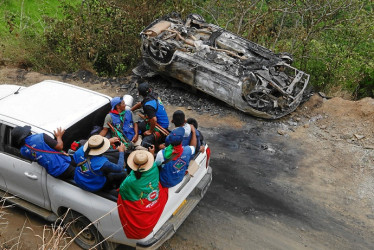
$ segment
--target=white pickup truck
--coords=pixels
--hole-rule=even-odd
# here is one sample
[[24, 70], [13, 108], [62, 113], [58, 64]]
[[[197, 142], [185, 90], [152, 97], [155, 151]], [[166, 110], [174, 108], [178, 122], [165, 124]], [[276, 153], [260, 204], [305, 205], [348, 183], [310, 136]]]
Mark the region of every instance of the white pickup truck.
[[126, 245], [140, 249], [154, 249], [160, 246], [172, 236], [202, 198], [206, 192], [212, 180], [212, 171], [209, 165], [210, 150], [207, 145], [204, 153], [199, 153], [195, 158], [199, 169], [192, 176], [187, 173], [182, 182], [170, 189], [168, 201], [158, 222], [151, 233], [143, 239], [135, 240], [126, 238], [117, 211], [116, 197], [108, 193], [91, 193], [83, 190], [76, 186], [73, 180], [65, 181], [55, 178], [47, 173], [45, 169], [36, 163], [22, 157], [18, 149], [14, 148], [12, 143], [11, 132], [14, 127], [28, 125], [32, 126], [32, 133], [45, 133], [53, 137], [53, 132], [58, 126], [67, 129], [63, 137], [65, 149], [75, 140], [87, 138], [94, 125], [102, 126], [104, 118], [110, 108], [111, 97], [69, 84], [50, 80], [46, 81], [27, 87], [6, 84], [0, 85], [0, 195], [9, 201], [52, 222], [67, 215], [65, 220], [69, 226], [67, 230], [72, 237], [76, 237], [75, 242], [84, 249], [90, 249], [103, 241], [100, 247], [107, 249], [112, 249], [119, 245]]

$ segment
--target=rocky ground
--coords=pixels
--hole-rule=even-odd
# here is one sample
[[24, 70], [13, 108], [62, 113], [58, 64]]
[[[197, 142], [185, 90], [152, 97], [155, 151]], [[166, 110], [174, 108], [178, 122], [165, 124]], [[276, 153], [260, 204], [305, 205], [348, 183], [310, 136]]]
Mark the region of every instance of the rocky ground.
[[[314, 95], [291, 114], [281, 119], [274, 121], [263, 120], [246, 115], [202, 93], [192, 93], [182, 88], [180, 84], [166, 81], [158, 77], [149, 79], [153, 88], [160, 94], [169, 114], [178, 109], [184, 110], [188, 117], [195, 117], [199, 122], [199, 126], [212, 150], [213, 183], [201, 203], [180, 228], [174, 237], [164, 244], [163, 249], [324, 249], [372, 249], [374, 245], [374, 137], [374, 99], [366, 98], [359, 101], [349, 101], [339, 98], [326, 99], [318, 95]], [[135, 77], [103, 79], [83, 71], [72, 74], [56, 75], [45, 75], [20, 69], [2, 68], [0, 72], [0, 83], [30, 85], [45, 79], [52, 79], [64, 81], [114, 96], [129, 93], [137, 99], [135, 85], [140, 80]], [[1, 222], [8, 222], [5, 228], [0, 226], [0, 244], [8, 240], [18, 241], [29, 249], [40, 243], [34, 233], [26, 232], [25, 225], [40, 233], [45, 223], [18, 209], [6, 209], [7, 214], [0, 216]]]

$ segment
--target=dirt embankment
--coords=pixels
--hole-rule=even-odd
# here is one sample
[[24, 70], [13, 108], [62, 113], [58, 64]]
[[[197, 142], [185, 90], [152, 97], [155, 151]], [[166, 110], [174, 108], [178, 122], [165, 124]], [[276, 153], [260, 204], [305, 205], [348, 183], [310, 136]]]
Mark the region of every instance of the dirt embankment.
[[296, 178], [289, 185], [294, 187], [296, 191], [324, 207], [326, 212], [343, 221], [351, 227], [362, 233], [362, 236], [372, 238], [374, 231], [374, 139], [373, 135], [374, 129], [374, 99], [366, 98], [359, 101], [349, 101], [338, 98], [327, 100], [314, 96], [311, 100], [301, 107], [295, 115], [299, 114], [309, 119], [305, 125], [297, 127], [290, 135], [291, 140], [295, 139], [303, 142], [303, 148], [308, 150], [300, 163], [306, 168], [301, 168]]
[[[214, 180], [201, 206], [190, 217], [171, 240], [165, 245], [164, 249], [187, 249], [191, 247], [197, 249], [260, 249], [293, 249], [303, 247], [323, 249], [339, 249], [370, 248], [374, 247], [374, 150], [374, 99], [366, 98], [359, 101], [349, 101], [339, 98], [325, 99], [315, 94], [310, 100], [299, 107], [294, 113], [276, 121], [266, 121], [247, 116], [205, 96], [193, 95], [173, 89], [172, 92], [162, 92], [164, 87], [159, 87], [158, 91], [163, 93], [169, 115], [177, 109], [185, 110], [187, 117], [196, 117], [215, 151], [212, 160], [215, 164]], [[30, 85], [46, 79], [61, 80], [113, 96], [134, 93], [133, 78], [121, 79], [93, 80], [91, 75], [50, 76], [16, 69], [2, 68], [0, 72], [0, 83]], [[21, 225], [9, 223], [6, 230], [2, 232], [2, 237], [11, 238], [19, 235]], [[304, 219], [295, 221], [287, 212], [285, 217], [278, 215], [287, 207], [291, 207]], [[238, 176], [225, 170], [229, 167], [241, 174], [244, 167], [249, 177], [241, 184]], [[239, 137], [236, 144], [229, 144], [226, 139], [230, 139], [231, 134]], [[264, 155], [264, 160], [258, 159], [248, 152], [257, 152]], [[220, 195], [226, 192], [232, 203], [226, 202]], [[223, 130], [227, 136], [218, 138], [215, 134]], [[281, 166], [285, 168], [273, 175], [273, 171]], [[258, 219], [260, 215], [267, 218], [260, 223]], [[178, 104], [181, 94], [185, 102]], [[271, 202], [266, 203], [272, 196], [277, 197]], [[128, 85], [125, 89], [122, 84], [127, 81]], [[247, 162], [237, 167], [238, 162]], [[21, 215], [16, 213], [18, 221]], [[11, 218], [11, 214], [4, 217]], [[264, 239], [264, 234], [269, 240]]]

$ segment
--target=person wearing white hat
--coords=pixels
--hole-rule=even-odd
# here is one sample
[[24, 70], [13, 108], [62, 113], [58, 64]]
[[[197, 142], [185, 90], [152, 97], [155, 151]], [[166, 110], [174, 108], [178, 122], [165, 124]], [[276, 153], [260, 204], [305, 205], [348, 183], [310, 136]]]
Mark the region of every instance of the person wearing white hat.
[[77, 165], [75, 172], [74, 179], [78, 186], [87, 191], [96, 192], [105, 189], [112, 189], [117, 183], [117, 187], [121, 183], [126, 176], [126, 170], [124, 167], [124, 156], [125, 146], [123, 143], [118, 147], [119, 157], [117, 164], [111, 163], [105, 156], [101, 155], [106, 152], [110, 147], [111, 142], [106, 138], [100, 135], [94, 135], [89, 138], [87, 142], [74, 153], [73, 157]]
[[151, 232], [158, 221], [161, 215], [168, 198], [168, 190], [162, 187], [159, 182], [159, 172], [158, 168], [154, 163], [154, 157], [151, 152], [154, 152], [154, 147], [152, 147], [150, 152], [144, 150], [136, 150], [131, 153], [127, 160], [127, 164], [132, 170], [120, 186], [117, 203], [118, 207], [118, 212], [126, 237], [132, 239], [140, 239], [145, 237]]

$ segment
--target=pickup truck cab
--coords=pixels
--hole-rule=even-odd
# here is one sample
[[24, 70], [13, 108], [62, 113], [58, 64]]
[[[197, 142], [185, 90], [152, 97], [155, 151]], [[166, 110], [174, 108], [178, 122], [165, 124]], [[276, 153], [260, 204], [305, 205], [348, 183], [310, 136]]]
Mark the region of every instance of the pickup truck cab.
[[110, 97], [96, 92], [58, 81], [47, 80], [26, 88], [14, 85], [0, 85], [0, 195], [13, 203], [41, 216], [52, 223], [58, 219], [64, 219], [68, 232], [79, 246], [87, 250], [98, 245], [103, 248], [111, 249], [119, 245], [126, 245], [142, 249], [153, 249], [159, 247], [172, 236], [202, 198], [210, 184], [212, 179], [212, 171], [209, 165], [210, 150], [207, 144], [205, 153], [199, 153], [194, 159], [197, 166], [192, 173], [187, 173], [181, 183], [170, 189], [168, 201], [160, 218], [153, 230], [147, 237], [137, 240], [126, 238], [119, 218], [115, 196], [110, 193], [101, 192], [97, 193], [88, 192], [75, 185], [74, 180], [63, 181], [48, 174], [45, 169], [38, 164], [22, 157], [18, 149], [13, 146], [11, 132], [14, 127], [27, 125], [31, 126], [32, 133], [45, 133], [53, 137], [53, 130], [61, 126], [66, 131], [63, 137], [65, 152], [73, 141], [88, 138], [90, 132], [94, 126], [102, 126], [105, 116], [110, 109]]

